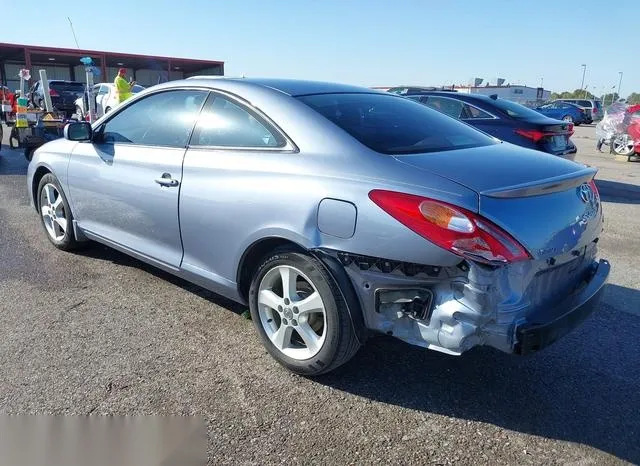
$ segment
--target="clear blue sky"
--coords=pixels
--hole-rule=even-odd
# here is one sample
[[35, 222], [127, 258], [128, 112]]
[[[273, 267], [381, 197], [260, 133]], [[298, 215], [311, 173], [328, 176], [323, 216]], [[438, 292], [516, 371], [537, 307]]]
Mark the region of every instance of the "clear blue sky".
[[[537, 86], [544, 77], [544, 87], [555, 91], [579, 89], [582, 78], [582, 63], [587, 65], [585, 84], [597, 94], [618, 84], [619, 71], [623, 72], [622, 95], [640, 91], [640, 65], [637, 33], [640, 16], [640, 0], [538, 0], [448, 0], [180, 0], [135, 0], [18, 2], [13, 0], [0, 0], [4, 17], [0, 34], [0, 41], [51, 46], [76, 47], [67, 20], [67, 14], [72, 19], [80, 46], [88, 49], [224, 60], [226, 75], [305, 78], [337, 81], [365, 85], [423, 84], [428, 85], [463, 83], [474, 77], [489, 79], [504, 77], [507, 81]], [[19, 12], [25, 20], [16, 20]]]

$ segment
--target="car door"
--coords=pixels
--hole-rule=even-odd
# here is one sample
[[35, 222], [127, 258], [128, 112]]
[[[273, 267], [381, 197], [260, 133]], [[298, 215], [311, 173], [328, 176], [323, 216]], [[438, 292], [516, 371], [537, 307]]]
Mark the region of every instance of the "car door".
[[[244, 102], [238, 101], [229, 96], [212, 93], [203, 109], [193, 134], [184, 162], [183, 182], [180, 197], [180, 220], [184, 254], [182, 269], [208, 280], [207, 285], [235, 286], [235, 266], [242, 243], [256, 232], [252, 230], [252, 220], [244, 216], [264, 218], [264, 212], [256, 212], [257, 204], [245, 196], [246, 186], [264, 182], [264, 178], [259, 174], [271, 170], [297, 171], [296, 165], [302, 162], [299, 157], [282, 158], [282, 153], [294, 153], [294, 147], [277, 128]], [[280, 182], [286, 185], [288, 180], [285, 176], [280, 180], [274, 177], [269, 179], [275, 190]], [[263, 186], [256, 189], [256, 196], [264, 190]], [[274, 206], [275, 212], [280, 207]]]
[[178, 212], [178, 200], [182, 176], [182, 163], [191, 132], [208, 92], [196, 89], [158, 91], [121, 108], [95, 130], [93, 141], [76, 145], [71, 155], [68, 171], [68, 183], [73, 212], [78, 224], [89, 236], [104, 240], [129, 251], [171, 267], [179, 267], [182, 257]]

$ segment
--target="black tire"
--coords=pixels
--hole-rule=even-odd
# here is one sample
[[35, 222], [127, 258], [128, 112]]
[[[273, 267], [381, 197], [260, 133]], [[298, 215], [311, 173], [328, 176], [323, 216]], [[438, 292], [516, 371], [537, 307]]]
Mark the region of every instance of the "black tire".
[[111, 111], [111, 107], [106, 107], [105, 112], [104, 110], [104, 114], [106, 114], [110, 112]]
[[29, 162], [32, 160], [34, 152], [35, 152], [36, 148], [34, 147], [26, 147], [24, 153], [25, 159]]
[[[252, 280], [249, 293], [250, 315], [264, 346], [274, 359], [290, 371], [305, 376], [315, 376], [327, 373], [334, 370], [351, 359], [361, 347], [353, 328], [348, 309], [338, 286], [321, 262], [307, 254], [285, 249], [281, 249], [267, 256], [255, 273]], [[322, 299], [325, 308], [326, 320], [326, 336], [321, 348], [313, 357], [303, 360], [294, 359], [286, 355], [272, 343], [262, 325], [258, 308], [258, 293], [261, 282], [267, 273], [272, 269], [283, 265], [292, 266], [304, 273], [310, 280]]]
[[11, 149], [16, 149], [20, 147], [20, 143], [18, 135], [18, 129], [14, 126], [12, 126], [12, 127], [9, 138], [9, 144]]
[[[76, 239], [73, 229], [73, 216], [66, 197], [57, 179], [51, 172], [44, 175], [40, 181], [37, 191], [37, 197], [36, 202], [38, 207], [38, 211], [43, 229], [47, 237], [56, 248], [66, 251], [74, 250], [79, 248], [79, 244]], [[42, 213], [42, 193], [43, 189], [47, 184], [51, 184], [55, 187], [62, 199], [65, 217], [67, 221], [67, 227], [64, 236], [59, 240], [52, 238], [46, 228]]]

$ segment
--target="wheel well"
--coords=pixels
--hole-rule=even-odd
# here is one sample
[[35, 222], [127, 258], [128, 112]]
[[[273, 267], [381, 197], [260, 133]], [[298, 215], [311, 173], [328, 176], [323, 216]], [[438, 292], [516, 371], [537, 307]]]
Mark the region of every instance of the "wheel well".
[[282, 238], [266, 238], [257, 241], [247, 248], [242, 257], [238, 268], [237, 279], [239, 292], [242, 298], [248, 299], [249, 291], [253, 274], [267, 254], [280, 248], [289, 247], [295, 250], [305, 251], [303, 247], [289, 240]]
[[47, 168], [43, 167], [39, 167], [36, 171], [33, 178], [33, 183], [31, 188], [35, 207], [37, 211], [38, 208], [38, 201], [37, 192], [39, 184], [43, 176], [51, 172]]

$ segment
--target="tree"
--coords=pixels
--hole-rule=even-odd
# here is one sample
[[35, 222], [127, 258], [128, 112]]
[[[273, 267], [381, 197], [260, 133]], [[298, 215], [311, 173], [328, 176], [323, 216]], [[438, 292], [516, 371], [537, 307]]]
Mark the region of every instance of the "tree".
[[595, 97], [592, 93], [587, 91], [584, 89], [577, 89], [573, 91], [564, 91], [560, 93], [551, 93], [551, 99], [595, 99]]
[[612, 93], [606, 94], [602, 97], [602, 101], [603, 105], [609, 105], [618, 100], [620, 98], [619, 97], [618, 93]]
[[636, 104], [640, 104], [640, 93], [634, 92], [629, 95], [627, 99], [628, 103], [633, 105]]

